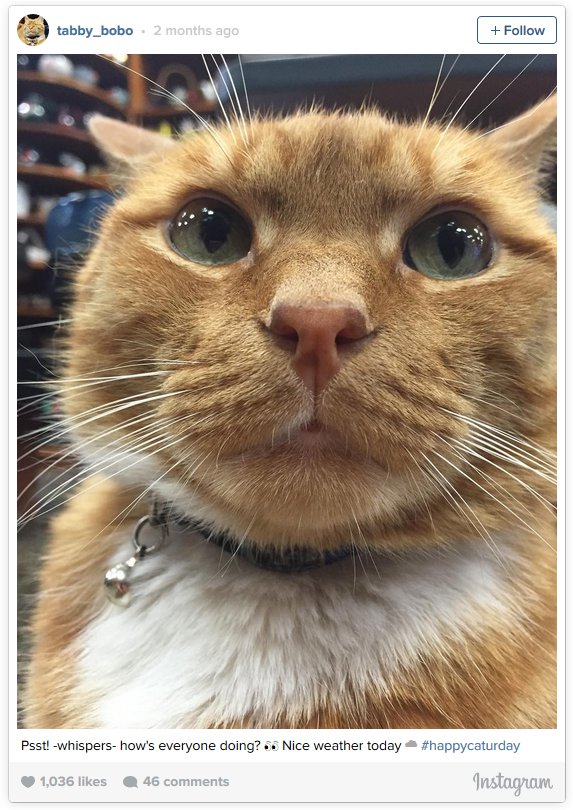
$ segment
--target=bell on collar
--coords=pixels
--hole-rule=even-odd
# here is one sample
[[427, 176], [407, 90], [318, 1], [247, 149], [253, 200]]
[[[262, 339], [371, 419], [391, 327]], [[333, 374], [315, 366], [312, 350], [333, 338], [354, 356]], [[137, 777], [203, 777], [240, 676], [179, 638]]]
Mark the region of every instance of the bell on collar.
[[[148, 515], [140, 519], [136, 525], [132, 541], [135, 548], [135, 553], [123, 563], [119, 563], [111, 567], [104, 576], [104, 586], [106, 595], [112, 604], [122, 607], [126, 607], [132, 602], [131, 580], [133, 569], [137, 563], [144, 559], [147, 555], [159, 549], [162, 545], [168, 532], [166, 523], [158, 519], [154, 511], [153, 515]], [[145, 546], [138, 541], [142, 530], [147, 525], [160, 530], [160, 535], [156, 543], [150, 546]]]
[[126, 607], [130, 604], [132, 597], [130, 580], [133, 568], [138, 561], [142, 559], [142, 555], [137, 553], [126, 561], [118, 564], [109, 569], [104, 578], [105, 591], [108, 598], [112, 603], [119, 606]]

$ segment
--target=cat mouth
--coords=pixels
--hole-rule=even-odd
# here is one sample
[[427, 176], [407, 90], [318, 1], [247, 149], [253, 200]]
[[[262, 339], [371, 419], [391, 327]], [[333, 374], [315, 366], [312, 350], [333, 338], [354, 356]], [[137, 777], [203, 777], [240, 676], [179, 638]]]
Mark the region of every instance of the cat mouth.
[[312, 419], [310, 422], [304, 425], [300, 428], [301, 432], [305, 432], [314, 433], [326, 430], [326, 427], [317, 419]]
[[295, 431], [290, 433], [286, 443], [294, 445], [298, 444], [302, 446], [316, 448], [322, 448], [332, 447], [341, 443], [340, 437], [318, 420], [314, 419], [300, 427]]
[[347, 441], [343, 436], [317, 419], [313, 419], [295, 428], [288, 428], [275, 433], [271, 439], [252, 446], [241, 454], [243, 460], [265, 456], [285, 456], [293, 459], [298, 456], [322, 454], [350, 455]]

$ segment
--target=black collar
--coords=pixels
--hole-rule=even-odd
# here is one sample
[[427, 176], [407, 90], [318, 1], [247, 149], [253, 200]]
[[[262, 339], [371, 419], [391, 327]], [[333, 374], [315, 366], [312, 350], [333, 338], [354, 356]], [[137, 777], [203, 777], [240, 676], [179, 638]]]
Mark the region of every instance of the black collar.
[[247, 540], [237, 540], [227, 533], [209, 530], [200, 522], [179, 514], [168, 504], [155, 502], [150, 516], [150, 524], [167, 527], [171, 524], [175, 524], [198, 533], [207, 541], [218, 546], [227, 553], [244, 559], [256, 566], [266, 570], [283, 573], [299, 573], [323, 567], [356, 555], [356, 548], [352, 545], [345, 546], [332, 550], [318, 550], [311, 547], [297, 545], [285, 550], [261, 549]]

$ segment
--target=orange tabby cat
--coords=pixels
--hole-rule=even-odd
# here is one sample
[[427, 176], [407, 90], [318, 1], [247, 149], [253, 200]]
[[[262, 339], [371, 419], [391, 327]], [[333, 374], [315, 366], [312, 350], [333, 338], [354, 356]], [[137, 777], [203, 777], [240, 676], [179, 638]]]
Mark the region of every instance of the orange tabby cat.
[[22, 19], [18, 25], [18, 35], [24, 44], [31, 46], [36, 46], [41, 44], [47, 40], [46, 33], [45, 22], [43, 18], [39, 16], [32, 18], [27, 16]]
[[555, 98], [551, 98], [489, 135], [443, 124], [401, 124], [375, 113], [331, 114], [317, 112], [219, 127], [175, 141], [102, 117], [92, 119], [91, 131], [106, 153], [121, 164], [127, 190], [105, 218], [96, 245], [78, 278], [62, 396], [67, 429], [90, 474], [54, 522], [33, 629], [34, 648], [25, 703], [25, 723], [32, 727], [551, 727], [555, 726], [553, 456], [555, 433], [555, 236], [540, 212], [539, 175], [555, 140]]

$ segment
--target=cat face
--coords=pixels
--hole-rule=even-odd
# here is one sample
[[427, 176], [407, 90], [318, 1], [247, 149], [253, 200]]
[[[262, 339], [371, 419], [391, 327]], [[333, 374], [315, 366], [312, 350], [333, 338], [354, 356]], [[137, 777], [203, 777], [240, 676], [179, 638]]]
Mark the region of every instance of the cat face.
[[25, 16], [23, 24], [19, 30], [20, 37], [27, 45], [37, 45], [42, 43], [46, 39], [44, 21], [40, 16], [34, 19]]
[[[529, 442], [550, 441], [554, 395], [554, 300], [555, 238], [538, 212], [537, 173], [553, 114], [546, 105], [529, 118], [487, 137], [453, 127], [401, 125], [373, 113], [354, 115], [312, 113], [196, 134], [175, 144], [100, 118], [94, 121], [95, 136], [130, 168], [127, 192], [107, 215], [92, 255], [79, 276], [64, 401], [81, 452], [105, 474], [118, 474], [136, 486], [152, 486], [216, 524], [264, 544], [311, 543], [336, 546], [349, 535], [385, 545], [408, 544], [408, 526], [425, 527], [428, 544], [456, 531], [480, 533], [482, 510], [501, 511], [479, 489], [499, 494], [499, 486], [526, 502], [529, 493], [484, 458], [495, 436], [526, 434]], [[77, 378], [100, 379], [98, 385], [77, 387]]]

